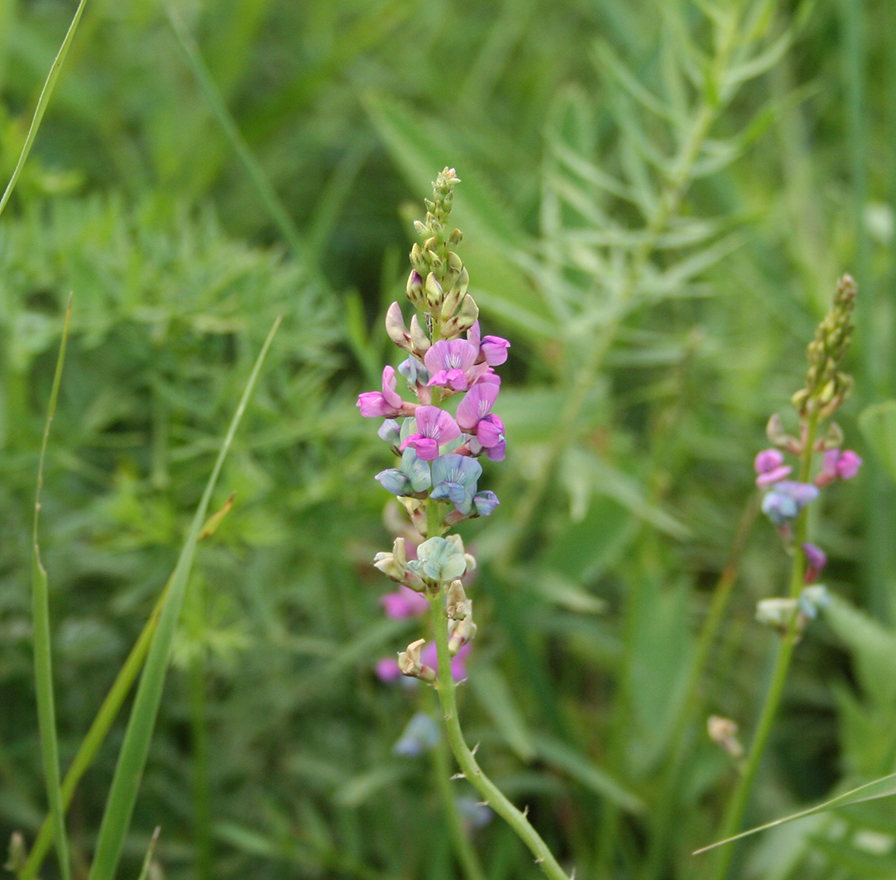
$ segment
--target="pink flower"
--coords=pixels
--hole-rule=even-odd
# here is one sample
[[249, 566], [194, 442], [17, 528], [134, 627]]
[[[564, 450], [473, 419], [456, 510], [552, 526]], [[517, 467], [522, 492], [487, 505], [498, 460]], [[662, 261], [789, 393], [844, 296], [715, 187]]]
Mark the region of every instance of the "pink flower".
[[376, 676], [382, 681], [386, 683], [391, 683], [401, 678], [402, 674], [399, 668], [397, 660], [393, 657], [387, 657], [382, 659], [376, 664], [375, 671]]
[[831, 449], [826, 451], [824, 455], [822, 469], [814, 481], [817, 486], [823, 487], [838, 479], [848, 480], [856, 476], [863, 460], [854, 452], [850, 450]]
[[754, 468], [757, 474], [756, 483], [759, 488], [765, 488], [774, 483], [784, 480], [790, 474], [792, 467], [784, 465], [784, 455], [778, 449], [767, 449], [759, 453], [754, 460]]
[[429, 609], [429, 601], [421, 594], [403, 585], [396, 591], [382, 596], [380, 601], [384, 608], [386, 616], [392, 619], [401, 619], [421, 615]]
[[490, 366], [497, 366], [506, 362], [508, 356], [507, 352], [511, 344], [504, 338], [493, 336], [486, 336], [480, 340], [480, 327], [477, 320], [467, 332], [467, 341], [476, 348], [478, 352], [477, 361], [483, 361]]
[[387, 366], [383, 369], [382, 384], [382, 392], [367, 392], [360, 394], [356, 405], [360, 408], [361, 415], [365, 417], [375, 417], [394, 418], [400, 415], [408, 415], [415, 410], [416, 404], [405, 403], [401, 397], [395, 390], [397, 382], [394, 368]]
[[405, 439], [399, 448], [401, 452], [409, 446], [415, 449], [419, 458], [424, 461], [434, 461], [439, 455], [439, 447], [460, 437], [461, 431], [454, 419], [446, 412], [434, 406], [418, 406], [415, 411], [418, 433], [412, 435]]
[[478, 350], [466, 340], [459, 339], [449, 341], [443, 340], [434, 343], [424, 356], [424, 364], [432, 375], [427, 385], [443, 386], [453, 391], [464, 391], [474, 384], [479, 375], [486, 370], [475, 367]]
[[490, 382], [485, 382], [476, 385], [468, 391], [457, 410], [457, 421], [461, 428], [475, 438], [475, 442], [470, 442], [470, 451], [476, 454], [485, 449], [490, 460], [499, 461], [504, 459], [506, 443], [503, 420], [490, 412], [499, 392], [499, 386]]

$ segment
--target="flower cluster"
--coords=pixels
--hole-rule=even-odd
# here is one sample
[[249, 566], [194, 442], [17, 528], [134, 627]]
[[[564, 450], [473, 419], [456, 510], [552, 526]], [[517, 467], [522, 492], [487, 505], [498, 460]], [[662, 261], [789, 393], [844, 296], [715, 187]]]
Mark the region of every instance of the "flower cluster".
[[[468, 292], [469, 274], [454, 249], [463, 236], [446, 225], [458, 179], [453, 169], [447, 168], [437, 178], [425, 219], [415, 224], [422, 241], [413, 246], [410, 256], [411, 270], [406, 287], [408, 299], [418, 311], [407, 324], [397, 301], [388, 308], [385, 324], [388, 337], [407, 355], [399, 367], [384, 366], [380, 390], [360, 394], [357, 403], [363, 417], [384, 419], [377, 433], [400, 460], [375, 476], [383, 488], [400, 499], [422, 541], [410, 555], [404, 537], [396, 537], [391, 553], [378, 553], [373, 563], [386, 575], [424, 600], [412, 606], [406, 596], [393, 593], [386, 606], [389, 615], [408, 616], [439, 598], [448, 635], [448, 651], [456, 663], [475, 633], [471, 601], [467, 599], [460, 579], [476, 565], [457, 535], [442, 537], [447, 529], [464, 520], [491, 514], [500, 502], [493, 492], [479, 489], [483, 458], [496, 462], [504, 460], [506, 443], [503, 420], [493, 411], [502, 383], [494, 368], [506, 362], [510, 345], [503, 337], [481, 335], [478, 307]], [[435, 643], [425, 647], [421, 638], [397, 657], [400, 673], [432, 683], [436, 678]], [[400, 375], [406, 384], [409, 400], [398, 391]], [[381, 663], [381, 678], [392, 673]]]
[[[820, 428], [822, 420], [829, 418], [846, 398], [853, 380], [840, 369], [852, 335], [851, 317], [856, 293], [855, 282], [845, 275], [838, 285], [831, 310], [822, 322], [808, 348], [809, 367], [805, 387], [793, 395], [792, 402], [799, 420], [799, 437], [787, 435], [779, 415], [772, 415], [766, 433], [773, 446], [758, 453], [754, 461], [757, 486], [763, 491], [762, 510], [775, 526], [792, 552], [802, 552], [804, 585], [813, 585], [826, 564], [826, 555], [820, 548], [805, 540], [806, 526], [801, 512], [819, 496], [821, 490], [835, 481], [852, 479], [858, 472], [863, 460], [853, 450], [842, 450], [843, 432], [835, 422], [830, 422], [822, 435]], [[786, 632], [794, 615], [801, 630], [827, 599], [822, 585], [794, 591], [788, 598], [767, 599], [760, 602], [757, 618]], [[787, 463], [785, 452], [797, 457], [799, 479], [791, 479], [794, 467]], [[821, 465], [812, 477], [813, 458], [821, 454]]]
[[[444, 520], [449, 526], [469, 517], [489, 515], [499, 503], [493, 492], [477, 490], [482, 468], [477, 459], [482, 456], [497, 462], [504, 459], [506, 445], [503, 420], [492, 411], [500, 391], [500, 378], [493, 369], [506, 361], [509, 344], [504, 338], [481, 335], [477, 307], [467, 291], [469, 277], [454, 251], [441, 252], [445, 198], [439, 199], [440, 190], [451, 190], [457, 179], [448, 168], [436, 183], [436, 203], [428, 203], [427, 221], [417, 227], [426, 235], [423, 248], [416, 244], [411, 256], [412, 268], [407, 284], [408, 299], [424, 312], [423, 324], [415, 314], [407, 327], [398, 302], [391, 304], [386, 317], [387, 335], [408, 354], [397, 370], [388, 365], [383, 369], [381, 390], [360, 394], [357, 403], [363, 417], [385, 419], [378, 433], [400, 457], [400, 465], [382, 471], [375, 477], [387, 491], [402, 498], [422, 535], [428, 533], [421, 516], [422, 502], [427, 498], [451, 504], [455, 510]], [[416, 400], [406, 400], [396, 391], [399, 374]], [[452, 413], [443, 403], [458, 394], [463, 395]], [[456, 229], [447, 240], [455, 244], [461, 237]]]

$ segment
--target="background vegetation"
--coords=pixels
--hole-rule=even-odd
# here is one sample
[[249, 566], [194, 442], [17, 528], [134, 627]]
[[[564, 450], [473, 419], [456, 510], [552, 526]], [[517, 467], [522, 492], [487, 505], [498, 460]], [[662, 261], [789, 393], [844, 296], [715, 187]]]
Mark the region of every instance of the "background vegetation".
[[[217, 507], [235, 490], [236, 504], [197, 561], [123, 871], [135, 877], [154, 826], [163, 828], [155, 858], [169, 878], [445, 878], [458, 876], [429, 757], [398, 757], [391, 750], [426, 693], [377, 681], [373, 665], [417, 636], [412, 623], [383, 620], [378, 598], [390, 587], [369, 562], [392, 541], [375, 472], [385, 467], [381, 442], [353, 406], [393, 355], [381, 327], [386, 305], [403, 296], [412, 226], [437, 171], [452, 164], [461, 178], [454, 215], [485, 328], [513, 342], [501, 403], [509, 438], [507, 462], [485, 471], [503, 506], [463, 530], [482, 563], [475, 590], [480, 627], [462, 711], [481, 760], [580, 878], [699, 878], [709, 867], [690, 851], [714, 839], [736, 769], [703, 732], [708, 713], [733, 717], [748, 739], [777, 636], [753, 620], [757, 600], [785, 592], [786, 557], [770, 524], [756, 521], [751, 459], [764, 445], [764, 423], [804, 381], [804, 350], [843, 270], [860, 281], [859, 329], [850, 362], [857, 390], [837, 419], [868, 465], [855, 482], [831, 490], [812, 532], [831, 557], [825, 582], [843, 601], [804, 638], [749, 819], [754, 825], [895, 769], [896, 552], [892, 477], [862, 440], [856, 419], [870, 405], [894, 397], [894, 207], [896, 203], [896, 8], [889, 2], [446, 0], [209, 0], [202, 2], [89, 3], [48, 114], [0, 231], [0, 837], [21, 829], [30, 843], [45, 813], [32, 680], [28, 534], [40, 437], [68, 292], [75, 292], [70, 344], [44, 490], [43, 555], [50, 577], [62, 761], [65, 768], [165, 582], [247, 374], [275, 315], [285, 318], [221, 481]], [[889, 800], [790, 825], [750, 842], [737, 861], [743, 877], [855, 878], [896, 876], [896, 825]], [[12, 174], [37, 95], [73, 12], [71, 3], [0, 1], [0, 171]], [[77, 871], [88, 864], [123, 730], [117, 726], [77, 793], [68, 818]], [[737, 576], [724, 625], [701, 675], [698, 705], [685, 692], [697, 638], [721, 573], [733, 557]], [[473, 831], [489, 880], [538, 875], [512, 833], [493, 822]]]

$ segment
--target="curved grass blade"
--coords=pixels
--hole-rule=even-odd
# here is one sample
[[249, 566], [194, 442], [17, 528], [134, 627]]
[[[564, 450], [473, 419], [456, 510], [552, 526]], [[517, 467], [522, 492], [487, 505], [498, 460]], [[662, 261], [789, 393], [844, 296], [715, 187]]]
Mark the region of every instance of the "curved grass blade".
[[63, 798], [60, 785], [58, 742], [56, 732], [55, 705], [52, 676], [52, 662], [49, 613], [48, 577], [40, 557], [38, 530], [44, 467], [51, 425], [54, 417], [61, 380], [71, 313], [71, 295], [68, 302], [39, 458], [33, 525], [32, 599], [34, 636], [34, 666], [42, 760], [50, 812], [55, 833], [57, 855], [63, 880], [70, 880], [70, 870], [67, 841], [65, 830]]
[[52, 65], [40, 94], [30, 126], [15, 169], [0, 201], [0, 213], [1, 215], [16, 184], [37, 134], [64, 61], [86, 4], [86, 0], [80, 0], [68, 30]]
[[140, 680], [103, 817], [89, 880], [113, 880], [120, 858], [122, 848], [136, 800], [137, 792], [142, 776], [157, 715], [177, 624], [199, 536], [205, 522], [209, 501], [237, 428], [244, 413], [266, 355], [280, 322], [277, 318], [259, 354], [231, 423], [192, 523], [172, 577], [171, 587], [150, 646], [144, 670]]
[[861, 786], [814, 807], [754, 828], [697, 850], [692, 855], [696, 855], [754, 834], [792, 821], [841, 807], [890, 796], [896, 794], [896, 774], [892, 774]]

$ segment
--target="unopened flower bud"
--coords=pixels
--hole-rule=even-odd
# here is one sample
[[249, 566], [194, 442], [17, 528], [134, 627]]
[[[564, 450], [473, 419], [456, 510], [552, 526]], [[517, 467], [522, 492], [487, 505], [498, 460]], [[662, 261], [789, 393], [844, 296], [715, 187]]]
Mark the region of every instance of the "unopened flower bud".
[[457, 613], [463, 616], [448, 620], [448, 648], [450, 656], [455, 656], [462, 647], [473, 639], [477, 630], [477, 625], [473, 622], [472, 605], [472, 600], [466, 599]]
[[824, 437], [817, 441], [814, 447], [816, 451], [824, 451], [837, 448], [843, 445], [844, 435], [842, 428], [835, 422], [831, 422]]
[[409, 259], [413, 269], [422, 276], [429, 271], [428, 262], [419, 244], [415, 242], [412, 247]]
[[24, 837], [20, 831], [14, 831], [10, 838], [8, 849], [8, 858], [3, 867], [10, 872], [17, 874], [22, 870], [27, 862], [27, 852]]
[[449, 620], [461, 620], [466, 613], [466, 597], [463, 585], [461, 580], [455, 579], [450, 585], [446, 593], [446, 614]]
[[412, 347], [414, 352], [417, 357], [422, 359], [431, 346], [431, 341], [429, 337], [422, 327], [416, 314], [411, 319], [410, 335]]
[[450, 251], [446, 260], [445, 281], [448, 285], [453, 286], [463, 270], [463, 262], [457, 253]]
[[[394, 343], [401, 348], [407, 351], [411, 352], [411, 336], [405, 323], [402, 314], [400, 306], [397, 302], [393, 302], [387, 311], [385, 323], [387, 334]], [[412, 272], [411, 277], [415, 276], [419, 277], [416, 272]]]
[[455, 338], [468, 330], [477, 321], [479, 314], [478, 306], [470, 295], [466, 294], [461, 301], [459, 307], [453, 316], [443, 324], [443, 335], [446, 339]]
[[798, 600], [789, 598], [777, 598], [762, 599], [757, 605], [756, 620], [782, 632], [786, 632], [798, 611]]
[[426, 301], [430, 307], [440, 307], [443, 299], [443, 291], [442, 286], [436, 278], [432, 271], [426, 276], [425, 289]]
[[406, 293], [409, 301], [417, 308], [424, 308], [426, 303], [425, 286], [422, 274], [415, 268], [410, 273], [406, 286]]
[[769, 419], [766, 429], [767, 436], [772, 445], [781, 449], [784, 449], [795, 454], [800, 454], [801, 450], [801, 445], [797, 439], [787, 434], [784, 429], [783, 424], [779, 415], [775, 413]]

